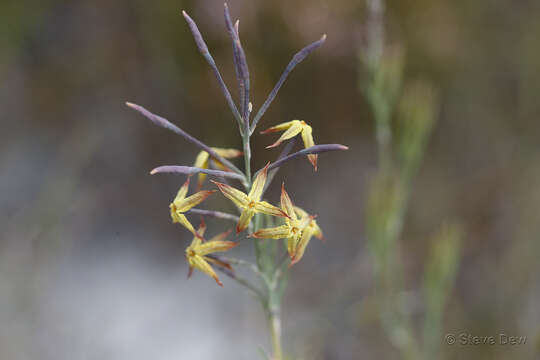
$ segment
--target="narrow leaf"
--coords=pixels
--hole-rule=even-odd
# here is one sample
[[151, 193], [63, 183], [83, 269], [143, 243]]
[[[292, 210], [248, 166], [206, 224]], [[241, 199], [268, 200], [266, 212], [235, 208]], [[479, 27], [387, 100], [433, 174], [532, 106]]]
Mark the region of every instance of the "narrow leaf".
[[282, 165], [282, 164], [299, 156], [311, 154], [316, 154], [324, 152], [343, 150], [348, 150], [348, 147], [343, 145], [337, 144], [322, 144], [320, 145], [316, 145], [309, 148], [294, 153], [290, 155], [284, 157], [271, 164], [268, 169], [273, 169], [278, 167]]
[[181, 129], [164, 118], [152, 113], [143, 107], [126, 101], [126, 105], [131, 108], [140, 113], [151, 121], [155, 124], [159, 126], [170, 130], [183, 137], [190, 142], [209, 153], [211, 157], [217, 160], [226, 166], [230, 169], [239, 174], [243, 174], [236, 166], [229, 161], [218, 154], [211, 148], [197, 139], [187, 133]]
[[240, 127], [240, 130], [243, 131], [242, 117], [237, 108], [225, 83], [221, 75], [213, 58], [210, 53], [206, 44], [196, 24], [186, 12], [182, 10], [182, 13], [192, 33], [197, 46], [203, 56], [211, 67], [229, 106]]
[[202, 173], [219, 177], [225, 177], [238, 179], [243, 181], [244, 176], [233, 172], [229, 172], [225, 171], [208, 169], [203, 169], [195, 167], [185, 166], [181, 166], [167, 165], [155, 168], [149, 173], [152, 175], [159, 173], [166, 173], [189, 174], [193, 174]]

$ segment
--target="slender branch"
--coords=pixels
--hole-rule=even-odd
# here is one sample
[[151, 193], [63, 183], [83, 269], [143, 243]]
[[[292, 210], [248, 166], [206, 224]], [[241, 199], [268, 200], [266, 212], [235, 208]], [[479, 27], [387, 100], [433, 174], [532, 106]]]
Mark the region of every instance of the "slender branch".
[[227, 4], [225, 2], [224, 7], [224, 13], [226, 26], [233, 44], [233, 50], [235, 69], [240, 91], [240, 102], [241, 112], [244, 122], [244, 127], [249, 129], [249, 95], [250, 85], [249, 72], [245, 53], [240, 41], [238, 28], [239, 22], [237, 21], [234, 26], [233, 26]]
[[194, 208], [191, 209], [186, 212], [188, 213], [192, 213], [201, 215], [210, 216], [217, 218], [229, 220], [234, 222], [238, 222], [239, 221], [239, 217], [228, 213], [218, 211], [210, 210], [206, 210]]
[[239, 259], [231, 258], [220, 256], [220, 259], [224, 260], [224, 261], [234, 265], [245, 266], [247, 267], [263, 280], [266, 281], [266, 279], [263, 273], [261, 272], [260, 271], [256, 265], [250, 262]]
[[324, 34], [319, 40], [305, 47], [294, 55], [292, 59], [289, 63], [276, 84], [259, 110], [254, 118], [253, 122], [251, 126], [251, 133], [253, 133], [259, 121], [266, 111], [274, 99], [282, 85], [286, 79], [288, 75], [294, 68], [298, 64], [302, 61], [312, 52], [323, 44], [326, 38], [326, 34]]
[[239, 112], [225, 83], [221, 75], [213, 58], [210, 53], [206, 44], [196, 24], [186, 12], [182, 10], [182, 13], [192, 33], [197, 46], [199, 50], [203, 56], [207, 61], [211, 67], [219, 84], [224, 95], [231, 110], [239, 125], [241, 133], [243, 130], [242, 117]]
[[214, 176], [221, 177], [225, 177], [237, 179], [242, 181], [246, 178], [242, 175], [232, 172], [223, 171], [219, 170], [205, 169], [195, 167], [185, 166], [166, 165], [154, 168], [150, 173], [152, 175], [159, 173], [165, 173], [188, 174], [193, 174], [202, 173]]
[[246, 288], [257, 298], [264, 304], [265, 302], [265, 296], [262, 291], [249, 282], [248, 280], [238, 275], [231, 270], [218, 266], [216, 268], [223, 273], [238, 283]]
[[170, 130], [183, 137], [188, 141], [192, 143], [203, 150], [209, 153], [210, 156], [217, 160], [230, 169], [239, 174], [244, 174], [237, 167], [228, 160], [224, 158], [218, 154], [212, 149], [208, 146], [184, 131], [164, 118], [152, 113], [143, 107], [139, 105], [128, 102], [126, 102], [126, 105], [131, 108], [140, 113], [151, 121], [155, 124], [166, 129]]
[[348, 147], [343, 145], [337, 144], [323, 144], [319, 145], [315, 145], [311, 147], [294, 153], [290, 155], [284, 157], [280, 159], [269, 165], [268, 170], [273, 169], [279, 167], [284, 163], [290, 160], [299, 156], [310, 154], [315, 154], [325, 152], [341, 150], [348, 150]]

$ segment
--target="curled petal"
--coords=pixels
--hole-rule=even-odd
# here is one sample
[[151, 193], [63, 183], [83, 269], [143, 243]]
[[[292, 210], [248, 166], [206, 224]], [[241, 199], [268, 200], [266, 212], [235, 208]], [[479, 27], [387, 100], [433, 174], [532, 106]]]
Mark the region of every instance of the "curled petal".
[[246, 229], [255, 213], [255, 211], [247, 209], [245, 209], [242, 213], [240, 217], [240, 219], [237, 225], [236, 232], [240, 233]]
[[230, 159], [231, 158], [235, 158], [240, 156], [243, 155], [243, 152], [236, 149], [222, 148], [217, 148], [213, 147], [212, 149], [219, 155], [223, 157], [224, 158]]
[[267, 202], [263, 201], [260, 201], [255, 203], [253, 209], [257, 212], [279, 217], [284, 217], [288, 218], [289, 217], [284, 211], [277, 207]]
[[213, 181], [212, 182], [218, 187], [222, 194], [233, 202], [237, 206], [241, 208], [245, 208], [249, 203], [249, 199], [247, 195], [241, 191], [236, 189], [229, 185]]
[[177, 212], [183, 213], [204, 201], [210, 195], [216, 191], [214, 190], [204, 190], [206, 191], [201, 191], [194, 194], [180, 201], [174, 203]]
[[284, 183], [282, 184], [281, 199], [280, 197], [282, 211], [283, 209], [291, 219], [296, 220], [298, 219], [294, 210], [294, 206], [287, 192], [285, 191]]
[[290, 259], [293, 259], [295, 255], [295, 251], [297, 243], [297, 238], [295, 237], [291, 237], [287, 239], [287, 249]]
[[[198, 168], [204, 169], [208, 169], [209, 158], [209, 154], [205, 151], [201, 151], [197, 156], [194, 164], [193, 167]], [[198, 177], [197, 190], [200, 190], [205, 179], [207, 175], [206, 174], [202, 172], [198, 174]]]
[[[302, 134], [301, 134], [304, 144], [305, 148], [307, 149], [315, 145], [312, 134], [312, 127], [306, 124], [303, 128]], [[317, 170], [317, 165], [318, 155], [314, 154], [310, 154], [306, 156], [309, 158], [308, 159], [313, 166], [315, 170], [316, 172]]]
[[276, 142], [271, 145], [270, 145], [265, 148], [271, 148], [276, 147], [282, 143], [284, 141], [292, 138], [301, 133], [303, 128], [302, 124], [298, 120], [294, 120], [292, 124], [281, 136]]
[[223, 286], [214, 270], [212, 268], [204, 258], [198, 255], [195, 255], [188, 257], [188, 261], [191, 267], [195, 268], [199, 270], [208, 275], [214, 279], [218, 285]]
[[234, 247], [239, 245], [239, 243], [238, 242], [226, 241], [209, 241], [202, 244], [198, 247], [197, 252], [200, 255], [205, 255], [216, 252], [222, 252], [227, 251]]
[[294, 122], [298, 122], [298, 120], [293, 120], [291, 121], [285, 122], [269, 128], [265, 130], [260, 132], [260, 134], [264, 134], [282, 131], [289, 129], [294, 123]]
[[309, 226], [312, 229], [313, 235], [319, 239], [324, 241], [324, 236], [322, 231], [315, 220], [312, 220]]
[[305, 229], [307, 230], [304, 230], [300, 239], [296, 245], [294, 251], [293, 255], [291, 258], [291, 262], [290, 267], [299, 261], [300, 261], [303, 256], [308, 244], [310, 240], [313, 235], [313, 232], [309, 229]]
[[277, 226], [279, 227], [266, 228], [260, 229], [254, 233], [250, 234], [249, 237], [259, 238], [278, 239], [287, 238], [292, 235], [290, 227], [287, 225]]
[[270, 165], [269, 161], [266, 166], [263, 169], [263, 170], [258, 173], [252, 185], [252, 187], [248, 195], [249, 198], [254, 201], [259, 201], [264, 189], [264, 186], [266, 182], [267, 177], [268, 167]]

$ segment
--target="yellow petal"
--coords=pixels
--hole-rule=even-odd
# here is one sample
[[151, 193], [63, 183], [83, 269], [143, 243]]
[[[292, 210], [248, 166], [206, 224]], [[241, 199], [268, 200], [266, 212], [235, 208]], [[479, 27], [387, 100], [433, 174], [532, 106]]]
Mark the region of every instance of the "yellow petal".
[[294, 209], [297, 215], [302, 218], [305, 217], [309, 216], [307, 212], [301, 208], [297, 206], [294, 206]]
[[245, 230], [248, 226], [252, 217], [253, 217], [255, 213], [256, 212], [250, 209], [244, 209], [242, 213], [236, 229], [237, 233], [239, 233]]
[[294, 208], [294, 206], [289, 196], [284, 187], [284, 183], [282, 184], [281, 199], [280, 197], [282, 211], [283, 209], [291, 219], [296, 220], [297, 220], [297, 217]]
[[298, 122], [298, 120], [294, 120], [286, 122], [277, 125], [260, 132], [260, 134], [263, 134], [276, 132], [283, 131], [289, 128], [296, 122]]
[[[313, 139], [311, 126], [310, 126], [306, 124], [303, 127], [301, 135], [306, 149], [315, 145]], [[318, 155], [316, 154], [310, 154], [306, 156], [309, 158], [307, 159], [311, 162], [316, 172], [317, 168], [317, 163]]]
[[214, 190], [204, 190], [206, 191], [201, 191], [194, 194], [186, 198], [180, 202], [175, 202], [176, 210], [182, 213], [183, 213], [187, 211], [193, 207], [199, 204], [205, 200], [210, 195], [216, 191]]
[[315, 220], [312, 220], [309, 226], [312, 230], [314, 236], [321, 240], [324, 240], [324, 237], [322, 231], [318, 225]]
[[203, 241], [204, 241], [203, 235], [204, 235], [206, 229], [206, 225], [203, 218], [201, 216], [201, 225], [200, 223], [198, 230], [197, 228], [197, 233], [194, 238], [191, 245], [190, 244], [190, 248], [196, 249], [201, 243]]
[[306, 248], [310, 240], [313, 235], [312, 230], [308, 228], [304, 230], [300, 239], [296, 245], [291, 260], [291, 266], [298, 262], [303, 256]]
[[218, 285], [223, 286], [214, 270], [212, 268], [205, 259], [198, 255], [194, 255], [189, 257], [188, 256], [188, 261], [191, 267], [195, 268], [210, 276], [215, 280]]
[[[194, 166], [195, 167], [203, 169], [208, 169], [209, 155], [206, 151], [201, 151], [197, 156], [195, 161]], [[197, 191], [201, 188], [204, 181], [207, 175], [203, 173], [199, 173], [198, 176]]]
[[185, 227], [192, 233], [197, 236], [198, 235], [192, 225], [183, 214], [175, 211], [171, 211], [171, 216], [173, 220], [173, 223], [179, 223]]
[[250, 191], [248, 195], [249, 198], [253, 201], [259, 201], [262, 194], [267, 177], [267, 173], [270, 162], [268, 162], [266, 166], [258, 173], [253, 183]]
[[205, 151], [201, 151], [197, 156], [195, 161], [194, 166], [195, 167], [206, 169], [208, 168], [208, 164], [209, 154]]
[[173, 203], [175, 203], [183, 201], [183, 200], [187, 194], [189, 188], [190, 178], [189, 176], [183, 185], [182, 185], [173, 201]]
[[211, 180], [218, 187], [222, 194], [233, 202], [237, 206], [241, 208], [246, 208], [249, 202], [249, 199], [247, 195], [241, 191], [234, 188], [226, 184], [221, 183]]
[[277, 226], [279, 227], [266, 228], [260, 229], [254, 233], [250, 234], [250, 237], [258, 238], [279, 239], [283, 238], [287, 238], [291, 236], [291, 230], [289, 226], [287, 225]]
[[300, 221], [299, 221], [296, 223], [298, 228], [303, 231], [304, 229], [308, 227], [308, 226], [313, 220], [316, 216], [310, 216], [302, 218]]
[[287, 250], [290, 258], [292, 259], [294, 258], [297, 240], [297, 238], [295, 237], [289, 237], [287, 241]]
[[213, 147], [212, 150], [214, 150], [216, 153], [224, 158], [228, 158], [227, 159], [231, 158], [235, 158], [240, 156], [243, 155], [243, 152], [236, 149], [218, 148]]
[[263, 213], [269, 215], [280, 217], [287, 217], [288, 219], [288, 216], [284, 211], [277, 207], [267, 202], [263, 201], [259, 201], [254, 204], [253, 209], [256, 212]]
[[303, 127], [300, 121], [296, 120], [293, 120], [291, 125], [281, 136], [275, 143], [266, 147], [267, 148], [271, 148], [276, 147], [282, 143], [284, 141], [292, 138], [299, 134], [301, 132], [302, 132]]
[[202, 244], [198, 247], [197, 252], [200, 255], [205, 255], [210, 254], [216, 252], [222, 252], [227, 251], [234, 247], [239, 245], [239, 243], [238, 242], [226, 241], [209, 241]]

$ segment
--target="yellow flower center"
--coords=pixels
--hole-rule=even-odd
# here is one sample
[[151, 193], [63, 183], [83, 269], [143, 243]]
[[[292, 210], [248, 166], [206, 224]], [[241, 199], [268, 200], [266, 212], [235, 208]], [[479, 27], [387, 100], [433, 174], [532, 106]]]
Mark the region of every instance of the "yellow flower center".
[[296, 227], [292, 227], [292, 229], [291, 230], [293, 234], [295, 234], [300, 230]]
[[248, 207], [250, 208], [254, 208], [256, 204], [254, 201], [250, 201], [252, 202], [249, 202]]
[[189, 257], [192, 257], [196, 255], [195, 251], [192, 249], [187, 249], [186, 252]]
[[305, 121], [301, 120], [303, 121], [300, 121], [301, 125], [305, 126], [306, 125]]

